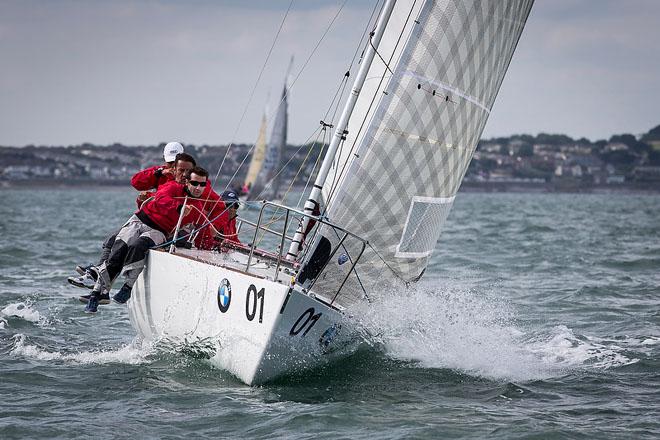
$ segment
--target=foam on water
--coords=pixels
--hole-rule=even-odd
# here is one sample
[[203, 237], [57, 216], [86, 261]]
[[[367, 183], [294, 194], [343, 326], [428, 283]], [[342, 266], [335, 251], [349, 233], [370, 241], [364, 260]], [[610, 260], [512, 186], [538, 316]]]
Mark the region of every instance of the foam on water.
[[29, 344], [25, 335], [20, 333], [13, 336], [14, 344], [10, 354], [14, 356], [20, 356], [40, 360], [58, 360], [70, 362], [78, 364], [102, 364], [113, 363], [140, 364], [145, 362], [147, 357], [153, 352], [153, 347], [148, 344], [144, 344], [136, 342], [121, 347], [116, 350], [98, 351], [84, 351], [76, 353], [65, 353], [58, 351], [49, 351], [34, 345]]
[[23, 302], [16, 303], [10, 304], [1, 310], [0, 309], [0, 314], [7, 317], [17, 317], [34, 323], [38, 323], [42, 318], [41, 314], [36, 310], [33, 309], [30, 304], [27, 304]]
[[461, 288], [460, 283], [444, 282], [440, 285], [425, 282], [415, 289], [373, 304], [364, 313], [367, 332], [377, 336], [371, 338], [384, 346], [388, 355], [397, 359], [416, 361], [423, 368], [448, 368], [495, 380], [522, 381], [541, 379], [563, 375], [569, 370], [584, 368], [609, 368], [638, 362], [625, 356], [623, 348], [614, 343], [576, 335], [567, 326], [558, 326], [539, 334], [532, 329], [520, 328], [515, 319], [515, 310], [507, 301], [488, 292], [477, 292]]

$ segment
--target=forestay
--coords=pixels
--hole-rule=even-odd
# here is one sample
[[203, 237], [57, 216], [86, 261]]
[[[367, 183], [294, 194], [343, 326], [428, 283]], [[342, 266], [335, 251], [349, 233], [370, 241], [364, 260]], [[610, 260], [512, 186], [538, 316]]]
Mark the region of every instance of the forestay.
[[[324, 186], [324, 194], [329, 220], [368, 240], [371, 246], [362, 257], [337, 301], [345, 305], [370, 297], [395, 293], [391, 286], [392, 281], [412, 282], [423, 274], [482, 132], [534, 0], [463, 0], [459, 1], [409, 1], [397, 2], [368, 78], [350, 122], [348, 137]], [[315, 287], [318, 292], [333, 291], [358, 251], [349, 243], [344, 243], [344, 248], [333, 259]], [[319, 232], [335, 244], [339, 240], [326, 228]]]

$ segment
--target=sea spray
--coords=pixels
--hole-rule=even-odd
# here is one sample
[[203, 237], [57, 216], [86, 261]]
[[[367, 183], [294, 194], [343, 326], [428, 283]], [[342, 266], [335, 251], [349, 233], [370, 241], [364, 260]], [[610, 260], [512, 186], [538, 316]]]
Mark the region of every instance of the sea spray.
[[569, 370], [580, 368], [607, 368], [635, 362], [624, 355], [623, 350], [615, 344], [599, 343], [586, 337], [578, 337], [566, 326], [554, 327], [550, 333], [522, 327], [516, 321], [516, 309], [510, 302], [493, 293], [494, 288], [483, 291], [462, 288], [459, 280], [445, 280], [441, 282], [424, 282], [371, 304], [363, 309], [361, 321], [372, 343], [381, 344], [388, 356], [397, 359], [415, 361], [422, 368], [448, 368], [494, 380], [527, 381], [564, 375]]
[[33, 309], [31, 304], [22, 302], [14, 303], [8, 305], [1, 310], [0, 311], [0, 315], [7, 317], [16, 317], [30, 322], [37, 323], [42, 319], [42, 317], [38, 310]]
[[115, 350], [83, 351], [74, 353], [49, 349], [41, 347], [34, 343], [30, 342], [26, 335], [18, 333], [13, 336], [13, 347], [9, 353], [13, 356], [18, 356], [32, 359], [49, 361], [52, 360], [59, 360], [79, 364], [105, 364], [109, 363], [140, 364], [145, 362], [148, 356], [155, 352], [152, 345], [136, 341], [130, 344], [122, 346]]

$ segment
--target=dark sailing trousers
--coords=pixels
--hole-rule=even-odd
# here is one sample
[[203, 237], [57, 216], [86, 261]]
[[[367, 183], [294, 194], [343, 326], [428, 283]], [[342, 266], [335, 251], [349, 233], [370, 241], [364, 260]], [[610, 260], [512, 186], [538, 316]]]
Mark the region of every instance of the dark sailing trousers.
[[133, 286], [144, 267], [146, 255], [149, 249], [164, 242], [165, 238], [163, 233], [145, 224], [133, 215], [117, 234], [107, 259], [99, 268], [99, 275], [95, 289], [100, 292], [110, 290], [114, 282], [119, 275], [124, 273], [126, 278], [125, 282], [129, 287]]
[[115, 229], [104, 241], [102, 247], [102, 252], [98, 262], [95, 266], [101, 266], [108, 259], [115, 241], [116, 237], [120, 231]]

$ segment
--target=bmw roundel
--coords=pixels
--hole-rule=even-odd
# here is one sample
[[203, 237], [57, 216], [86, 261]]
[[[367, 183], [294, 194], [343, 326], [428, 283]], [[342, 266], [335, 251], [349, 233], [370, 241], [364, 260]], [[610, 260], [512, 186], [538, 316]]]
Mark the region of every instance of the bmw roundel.
[[217, 298], [218, 306], [221, 312], [224, 313], [228, 310], [231, 300], [231, 285], [227, 278], [222, 280], [220, 285], [218, 289], [218, 296]]

